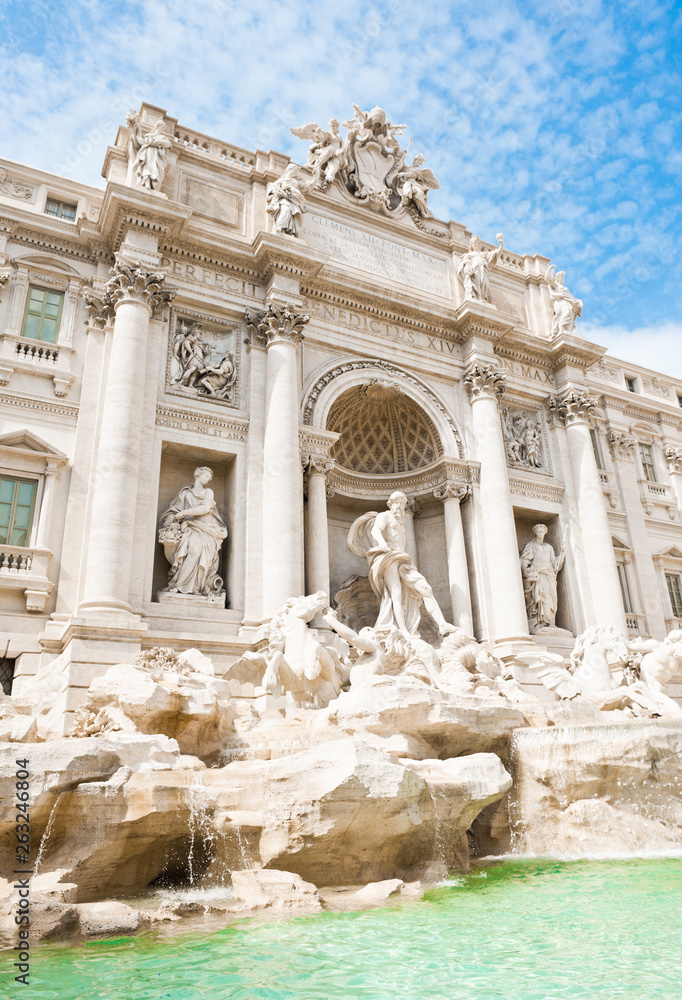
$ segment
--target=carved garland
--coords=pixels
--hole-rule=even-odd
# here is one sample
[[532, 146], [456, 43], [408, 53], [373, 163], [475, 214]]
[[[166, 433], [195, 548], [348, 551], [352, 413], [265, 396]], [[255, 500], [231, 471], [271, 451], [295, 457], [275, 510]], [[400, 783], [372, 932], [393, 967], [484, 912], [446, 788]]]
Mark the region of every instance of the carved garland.
[[312, 422], [313, 414], [318, 398], [325, 387], [338, 377], [349, 372], [371, 369], [383, 371], [402, 381], [407, 381], [421, 393], [425, 394], [448, 424], [456, 441], [458, 452], [458, 457], [464, 458], [464, 451], [460, 435], [454, 422], [437, 396], [426, 386], [422, 382], [401, 369], [385, 361], [376, 359], [348, 362], [336, 366], [330, 371], [321, 376], [309, 391], [304, 405], [303, 416], [303, 423], [309, 426]]

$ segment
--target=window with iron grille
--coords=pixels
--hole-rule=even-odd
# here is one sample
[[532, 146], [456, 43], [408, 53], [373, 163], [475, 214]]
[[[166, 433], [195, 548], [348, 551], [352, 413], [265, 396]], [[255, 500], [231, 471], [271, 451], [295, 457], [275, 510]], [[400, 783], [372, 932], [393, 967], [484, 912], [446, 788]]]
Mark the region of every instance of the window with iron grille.
[[682, 618], [682, 590], [680, 582], [680, 576], [675, 574], [666, 574], [665, 576], [673, 615], [678, 618]]
[[10, 695], [14, 676], [15, 664], [15, 660], [8, 658], [0, 658], [0, 683], [2, 687], [2, 690], [5, 695]]
[[22, 332], [23, 337], [45, 341], [52, 343], [56, 342], [64, 299], [64, 292], [57, 292], [31, 285], [27, 301]]
[[77, 206], [55, 199], [47, 199], [45, 209], [45, 214], [64, 219], [68, 221], [74, 221], [76, 216]]
[[644, 473], [646, 480], [653, 482], [658, 482], [654, 461], [653, 449], [651, 445], [640, 444], [639, 446], [641, 459]]

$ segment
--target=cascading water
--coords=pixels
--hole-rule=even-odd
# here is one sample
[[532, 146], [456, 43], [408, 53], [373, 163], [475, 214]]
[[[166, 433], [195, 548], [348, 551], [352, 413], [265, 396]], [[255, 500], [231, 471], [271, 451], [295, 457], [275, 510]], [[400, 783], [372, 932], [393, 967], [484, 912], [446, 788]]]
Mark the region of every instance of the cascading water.
[[33, 875], [34, 879], [38, 875], [41, 862], [42, 862], [45, 851], [53, 830], [55, 815], [63, 793], [59, 793], [51, 809], [46, 827], [40, 842], [33, 870]]
[[517, 730], [512, 739], [511, 762], [514, 779], [509, 811], [513, 853], [557, 854], [581, 857], [606, 857], [659, 852], [670, 853], [682, 849], [682, 721], [672, 718], [597, 725]]

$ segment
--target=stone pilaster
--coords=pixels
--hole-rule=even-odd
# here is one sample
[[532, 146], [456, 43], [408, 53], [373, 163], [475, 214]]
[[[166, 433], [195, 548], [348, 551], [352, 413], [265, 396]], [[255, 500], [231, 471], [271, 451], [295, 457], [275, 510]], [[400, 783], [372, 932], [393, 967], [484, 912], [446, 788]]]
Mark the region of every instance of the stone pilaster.
[[676, 498], [678, 510], [682, 513], [682, 448], [678, 447], [666, 446], [664, 450], [664, 454], [674, 493]]
[[549, 407], [565, 425], [571, 470], [578, 507], [578, 518], [584, 546], [584, 555], [592, 598], [592, 616], [586, 615], [589, 625], [615, 623], [626, 633], [626, 623], [610, 528], [604, 500], [602, 485], [593, 450], [588, 419], [596, 405], [596, 400], [590, 397], [584, 389], [568, 388], [559, 396], [551, 396], [548, 401]]
[[103, 315], [109, 305], [115, 314], [112, 344], [103, 403], [96, 470], [92, 494], [92, 506], [84, 594], [80, 607], [129, 611], [128, 595], [133, 554], [132, 523], [134, 519], [138, 483], [146, 368], [147, 342], [150, 319], [170, 301], [175, 293], [163, 288], [165, 274], [149, 271], [118, 256], [106, 286], [100, 310]]
[[487, 574], [492, 594], [493, 635], [497, 643], [529, 641], [529, 636], [512, 501], [508, 477], [505, 447], [497, 401], [507, 385], [504, 374], [491, 364], [475, 364], [462, 379], [471, 397], [472, 417], [476, 452], [474, 457], [480, 462], [480, 496], [485, 542]]
[[303, 592], [303, 488], [298, 436], [299, 408], [297, 348], [303, 337], [303, 330], [310, 317], [285, 304], [272, 302], [264, 309], [247, 317], [248, 324], [266, 344], [266, 372], [265, 421], [263, 451], [263, 609], [264, 617], [270, 617], [284, 601]]
[[443, 502], [445, 528], [448, 577], [452, 609], [452, 623], [473, 636], [473, 621], [466, 552], [460, 507], [460, 503], [470, 496], [472, 491], [471, 486], [448, 481], [443, 487], [434, 491], [434, 496]]

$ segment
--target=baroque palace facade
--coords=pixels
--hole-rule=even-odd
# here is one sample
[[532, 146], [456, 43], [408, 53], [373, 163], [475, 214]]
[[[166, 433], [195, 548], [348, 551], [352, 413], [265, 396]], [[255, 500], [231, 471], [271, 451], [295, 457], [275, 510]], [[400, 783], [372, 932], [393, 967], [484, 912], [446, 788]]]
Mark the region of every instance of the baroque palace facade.
[[[0, 161], [0, 616], [3, 687], [20, 696], [23, 684], [47, 664], [62, 685], [65, 728], [94, 676], [152, 646], [199, 647], [220, 668], [262, 641], [264, 625], [289, 597], [324, 590], [358, 622], [369, 602], [366, 562], [346, 546], [350, 525], [399, 490], [407, 496], [406, 545], [447, 619], [485, 641], [504, 659], [533, 646], [566, 653], [581, 630], [595, 623], [617, 623], [626, 634], [660, 638], [682, 626], [682, 382], [612, 357], [578, 333], [581, 306], [545, 258], [478, 241], [461, 224], [433, 218], [426, 199], [438, 183], [419, 157], [407, 165], [396, 127], [376, 108], [343, 124], [291, 130], [310, 143], [306, 168], [279, 153], [244, 150], [179, 126], [165, 111], [147, 104], [129, 118], [105, 156], [103, 191], [8, 161]], [[193, 483], [195, 468], [212, 470], [213, 547], [199, 554], [191, 587], [179, 584], [177, 499]], [[519, 557], [541, 523], [555, 555], [556, 603], [550, 619], [539, 623], [528, 602], [532, 579]], [[209, 477], [194, 482], [200, 498]]]

